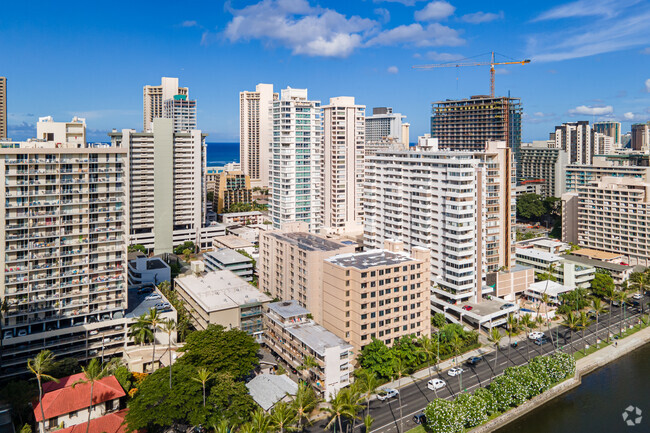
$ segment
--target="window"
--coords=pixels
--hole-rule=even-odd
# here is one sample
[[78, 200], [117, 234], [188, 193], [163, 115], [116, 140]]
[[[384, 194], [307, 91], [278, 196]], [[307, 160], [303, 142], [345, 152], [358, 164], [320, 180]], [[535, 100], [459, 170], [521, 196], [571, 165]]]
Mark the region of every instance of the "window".
[[110, 400], [105, 402], [105, 409], [108, 413], [108, 411], [112, 411], [114, 407], [114, 400]]
[[56, 428], [58, 425], [58, 419], [59, 418], [55, 417], [48, 420], [48, 424], [50, 429]]

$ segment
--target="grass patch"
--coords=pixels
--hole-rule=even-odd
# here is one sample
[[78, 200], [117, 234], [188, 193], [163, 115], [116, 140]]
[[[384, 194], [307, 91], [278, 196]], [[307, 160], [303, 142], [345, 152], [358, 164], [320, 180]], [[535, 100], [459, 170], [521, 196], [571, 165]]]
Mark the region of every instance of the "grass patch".
[[612, 342], [608, 343], [605, 341], [601, 341], [598, 346], [598, 348], [597, 349], [595, 345], [591, 345], [586, 351], [586, 355], [584, 350], [574, 353], [574, 358], [575, 356], [576, 361], [589, 355], [592, 354], [601, 349], [612, 344]]
[[426, 432], [425, 428], [421, 425], [418, 425], [418, 426], [409, 430], [407, 430], [407, 433], [426, 433]]

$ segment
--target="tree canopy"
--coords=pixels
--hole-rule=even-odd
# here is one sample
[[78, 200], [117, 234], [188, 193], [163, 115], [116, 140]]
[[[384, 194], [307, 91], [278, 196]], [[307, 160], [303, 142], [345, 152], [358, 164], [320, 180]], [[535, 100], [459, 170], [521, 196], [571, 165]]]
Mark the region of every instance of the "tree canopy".
[[527, 193], [529, 194], [523, 194], [517, 198], [516, 208], [518, 216], [525, 219], [534, 219], [539, 218], [546, 213], [546, 209], [539, 195], [537, 194]]

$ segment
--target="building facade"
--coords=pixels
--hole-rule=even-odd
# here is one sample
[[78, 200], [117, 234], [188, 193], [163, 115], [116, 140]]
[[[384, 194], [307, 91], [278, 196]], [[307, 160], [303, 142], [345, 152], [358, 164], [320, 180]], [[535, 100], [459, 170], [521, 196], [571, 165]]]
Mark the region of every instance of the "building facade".
[[213, 200], [213, 211], [220, 214], [228, 211], [232, 205], [237, 203], [246, 204], [252, 204], [252, 193], [251, 182], [249, 176], [240, 171], [223, 171], [215, 176]]
[[143, 131], [151, 130], [154, 118], [164, 118], [164, 102], [170, 99], [173, 99], [175, 95], [184, 95], [189, 97], [188, 88], [184, 87], [179, 87], [178, 82], [178, 78], [162, 77], [160, 86], [155, 86], [147, 85], [143, 87]]
[[595, 122], [593, 126], [594, 130], [595, 131], [604, 135], [608, 136], [612, 138], [614, 142], [614, 146], [617, 148], [621, 147], [622, 143], [621, 122], [611, 121], [601, 121], [599, 122]]
[[273, 92], [273, 85], [260, 83], [256, 86], [256, 90], [240, 92], [240, 160], [243, 172], [248, 175], [255, 186], [269, 187], [269, 171], [271, 156], [270, 149], [273, 138], [273, 120], [271, 112], [273, 102], [278, 100], [279, 94]]
[[308, 99], [307, 89], [296, 89], [288, 88], [282, 90], [280, 100], [273, 101], [273, 136], [271, 150], [271, 163], [269, 171], [269, 189], [271, 196], [269, 212], [274, 228], [280, 228], [283, 223], [296, 221], [307, 223], [311, 232], [319, 230], [323, 224], [323, 187], [322, 110], [320, 101], [313, 101]]
[[229, 270], [245, 281], [249, 282], [253, 280], [253, 275], [254, 271], [252, 259], [234, 250], [225, 248], [222, 248], [217, 250], [207, 252], [203, 254], [203, 260], [205, 264], [205, 268], [209, 271]]
[[179, 94], [173, 96], [173, 98], [168, 99], [163, 102], [163, 118], [168, 118], [173, 120], [173, 128], [174, 132], [186, 132], [198, 129], [197, 126], [196, 101], [188, 99], [187, 95]]
[[631, 127], [631, 148], [636, 151], [640, 151], [644, 153], [650, 153], [650, 122], [647, 123], [639, 124], [633, 124]]
[[[402, 123], [406, 116], [399, 113], [394, 113], [392, 107], [375, 107], [372, 111], [372, 115], [365, 118], [365, 142], [367, 147], [373, 149], [378, 148], [384, 148], [390, 145], [399, 143], [408, 145], [408, 123]], [[404, 132], [407, 132], [405, 136]]]
[[304, 370], [301, 374], [306, 376], [323, 397], [330, 398], [340, 390], [353, 382], [353, 347], [342, 339], [309, 318], [310, 312], [294, 300], [269, 303], [265, 321], [264, 340], [267, 346], [290, 365], [296, 368], [302, 366], [306, 357], [312, 357], [317, 365]]
[[566, 192], [575, 192], [581, 187], [597, 181], [606, 176], [621, 177], [628, 177], [640, 179], [646, 178], [650, 174], [649, 159], [647, 154], [627, 154], [599, 156], [593, 158], [593, 163], [588, 165], [584, 164], [573, 164], [566, 166], [565, 173], [566, 178], [565, 187]]
[[364, 176], [365, 122], [365, 105], [355, 105], [354, 97], [337, 97], [330, 99], [330, 104], [323, 107], [323, 196], [324, 200], [323, 211], [323, 224], [326, 230], [334, 233], [355, 232], [362, 232], [363, 210], [362, 201]]
[[403, 243], [394, 241], [386, 241], [386, 249], [336, 255], [324, 260], [323, 268], [323, 325], [332, 332], [352, 345], [355, 353], [360, 353], [363, 348], [375, 338], [390, 346], [404, 336], [413, 334], [417, 337], [430, 335], [431, 312], [430, 305], [430, 252], [425, 248], [413, 247], [411, 257], [402, 251]]
[[516, 162], [519, 163], [519, 150], [521, 143], [521, 127], [522, 107], [520, 99], [505, 97], [491, 97], [483, 95], [473, 96], [468, 99], [439, 101], [432, 104], [431, 137], [439, 139], [439, 149], [480, 151], [486, 149], [486, 143], [490, 141], [504, 141], [513, 152]]
[[297, 224], [294, 231], [277, 231], [261, 232], [259, 239], [259, 249], [260, 255], [257, 266], [259, 279], [259, 287], [261, 291], [271, 293], [271, 296], [284, 300], [294, 299], [311, 312], [316, 322], [322, 323], [323, 312], [322, 285], [322, 274], [323, 260], [334, 255], [354, 252], [354, 246], [346, 244], [302, 231], [304, 224]]
[[8, 139], [7, 122], [7, 81], [6, 77], [0, 77], [0, 140]]
[[565, 192], [566, 186], [565, 187], [566, 177], [565, 170], [568, 163], [568, 153], [560, 148], [551, 147], [549, 142], [543, 141], [523, 144], [520, 151], [520, 160], [518, 170], [518, 178], [520, 181], [535, 180], [542, 180], [540, 194], [543, 197], [560, 197]]
[[76, 147], [78, 148], [85, 147], [86, 141], [86, 124], [84, 118], [75, 117], [69, 122], [55, 122], [52, 116], [40, 117], [36, 126], [37, 132], [36, 139], [41, 141], [52, 142], [59, 145], [64, 145], [70, 147]]
[[588, 121], [568, 122], [555, 127], [555, 131], [550, 134], [550, 140], [555, 142], [554, 147], [564, 150], [569, 154], [569, 164], [591, 164], [595, 155], [607, 155], [612, 153], [616, 147], [614, 138], [603, 133], [598, 132], [592, 128]]

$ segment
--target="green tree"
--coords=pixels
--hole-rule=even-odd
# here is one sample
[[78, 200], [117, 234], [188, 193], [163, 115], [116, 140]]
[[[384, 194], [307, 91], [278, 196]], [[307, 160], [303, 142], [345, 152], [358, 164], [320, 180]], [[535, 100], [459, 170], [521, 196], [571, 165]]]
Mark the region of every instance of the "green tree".
[[152, 361], [151, 365], [152, 373], [155, 369], [155, 361], [156, 339], [155, 334], [161, 327], [165, 320], [161, 317], [156, 308], [151, 308], [147, 314], [142, 316], [138, 321], [138, 322], [142, 321], [147, 328], [151, 330], [152, 354]]
[[424, 411], [427, 421], [428, 430], [432, 433], [459, 433], [463, 431], [464, 420], [454, 403], [443, 399], [436, 399], [427, 405]]
[[488, 418], [487, 413], [487, 404], [481, 397], [474, 394], [465, 393], [458, 396], [454, 403], [454, 404], [463, 415], [464, 425], [467, 429], [470, 429], [486, 422]]
[[574, 312], [570, 311], [564, 315], [564, 325], [569, 328], [570, 332], [571, 347], [573, 348], [573, 332], [579, 329], [579, 318]]
[[20, 430], [20, 433], [32, 433], [32, 430], [31, 425], [27, 424], [24, 424]]
[[227, 373], [216, 374], [216, 376], [213, 380], [207, 402], [215, 418], [224, 418], [229, 421], [232, 425], [241, 425], [250, 419], [250, 415], [255, 409], [257, 405], [249, 394], [245, 383], [241, 381], [234, 381], [231, 375]]
[[[167, 334], [168, 340], [168, 344], [169, 366], [173, 365], [172, 364], [172, 354], [171, 347], [172, 335], [176, 329], [176, 324], [173, 319], [163, 320], [160, 329]], [[169, 384], [170, 390], [172, 387], [172, 370], [173, 369], [169, 368]]]
[[55, 377], [64, 377], [72, 375], [80, 372], [81, 368], [79, 362], [76, 358], [64, 358], [54, 362], [51, 370], [50, 374]]
[[516, 208], [517, 210], [517, 215], [522, 218], [529, 220], [538, 218], [544, 215], [546, 211], [545, 207], [538, 194], [529, 194], [523, 194], [517, 198]]
[[128, 252], [140, 252], [144, 254], [148, 253], [147, 252], [146, 248], [143, 245], [139, 244], [134, 244], [136, 245], [132, 245], [128, 246]]
[[192, 250], [188, 249], [184, 249], [182, 253], [184, 261], [187, 262], [188, 262], [191, 260]]
[[547, 197], [543, 199], [543, 203], [545, 211], [551, 218], [556, 219], [561, 216], [561, 199], [557, 197]]
[[370, 430], [372, 425], [374, 421], [374, 420], [369, 414], [365, 416], [363, 420], [365, 429], [364, 433], [370, 433]]
[[43, 350], [36, 355], [36, 357], [28, 360], [27, 365], [28, 369], [36, 378], [38, 385], [38, 398], [41, 415], [41, 419], [40, 423], [41, 427], [41, 433], [45, 432], [45, 420], [44, 411], [42, 403], [42, 398], [43, 394], [42, 385], [43, 381], [49, 381], [60, 382], [56, 378], [48, 374], [52, 368], [54, 363], [54, 356], [50, 350]]
[[202, 367], [198, 367], [196, 372], [196, 376], [191, 379], [195, 381], [201, 383], [202, 387], [203, 401], [203, 406], [205, 409], [206, 403], [206, 385], [208, 381], [212, 378], [212, 374], [206, 368]]
[[424, 358], [426, 359], [429, 372], [429, 378], [432, 374], [431, 364], [437, 362], [438, 345], [437, 342], [430, 337], [426, 335], [421, 337], [419, 342], [420, 346], [420, 351]]
[[444, 314], [440, 313], [435, 313], [432, 318], [432, 322], [433, 326], [439, 329], [443, 328], [447, 323], [446, 319]]
[[0, 401], [4, 401], [11, 405], [12, 413], [15, 425], [22, 425], [34, 415], [35, 407], [32, 407], [32, 402], [38, 395], [38, 389], [37, 385], [34, 381], [22, 380], [15, 380], [8, 381], [0, 391]]
[[133, 340], [137, 344], [143, 345], [152, 341], [153, 337], [153, 333], [149, 325], [145, 319], [146, 315], [142, 315], [130, 328], [129, 335]]
[[132, 381], [133, 375], [129, 370], [127, 366], [123, 365], [116, 368], [113, 373], [116, 378], [124, 390], [124, 391], [128, 393], [132, 386]]
[[632, 283], [631, 288], [635, 290], [640, 294], [643, 295], [646, 290], [650, 287], [650, 277], [647, 273], [643, 272], [637, 272], [631, 274], [629, 279]]
[[252, 414], [251, 419], [251, 428], [253, 433], [265, 433], [269, 431], [271, 427], [271, 422], [270, 418], [267, 413], [258, 407]]
[[292, 425], [296, 420], [297, 415], [294, 409], [289, 405], [283, 401], [279, 401], [274, 407], [271, 413], [270, 417], [271, 421], [271, 425], [278, 429], [279, 429], [279, 433], [283, 433], [286, 431], [293, 431]]
[[[528, 313], [526, 314], [525, 314], [520, 318], [520, 322], [526, 331], [526, 334], [530, 333], [531, 330], [533, 325], [532, 319], [530, 314]], [[529, 341], [530, 341], [527, 335], [526, 336], [527, 359], [530, 359]]]
[[[401, 378], [404, 376], [407, 369], [407, 366], [403, 359], [399, 357], [394, 358], [394, 366], [393, 368], [395, 377], [398, 383], [397, 387], [400, 388]], [[398, 392], [398, 399], [400, 414], [400, 432], [403, 432], [403, 408], [401, 396], [401, 392]]]
[[298, 423], [298, 429], [302, 431], [302, 423], [303, 419], [308, 419], [308, 415], [315, 409], [320, 400], [317, 396], [314, 389], [306, 383], [301, 381], [298, 385], [297, 391], [291, 405], [296, 414], [296, 418]]
[[599, 322], [599, 316], [604, 313], [605, 313], [606, 310], [600, 298], [596, 298], [592, 299], [592, 306], [591, 304], [595, 317], [596, 315], [596, 346], [598, 349]]
[[209, 325], [206, 330], [192, 332], [187, 338], [184, 346], [177, 350], [184, 353], [176, 362], [196, 366], [202, 366], [213, 372], [229, 372], [235, 380], [239, 379], [249, 374], [259, 363], [257, 355], [259, 346], [250, 334], [238, 329], [225, 330], [224, 326], [216, 325]]
[[332, 396], [327, 407], [323, 408], [323, 411], [327, 413], [330, 419], [325, 428], [329, 429], [338, 422], [339, 432], [343, 432], [342, 425], [342, 418], [346, 417], [351, 419], [356, 416], [356, 412], [350, 403], [349, 392], [349, 388], [342, 388], [337, 393]]
[[359, 384], [361, 392], [365, 395], [365, 399], [367, 404], [367, 415], [369, 415], [370, 397], [375, 393], [377, 389], [381, 384], [374, 372], [362, 369], [357, 372], [357, 381], [354, 382]]
[[592, 292], [598, 296], [603, 297], [607, 297], [607, 293], [611, 290], [615, 290], [615, 285], [613, 279], [610, 275], [602, 273], [597, 272], [594, 277], [590, 284]]
[[362, 350], [359, 362], [361, 367], [374, 373], [375, 373], [378, 378], [389, 379], [394, 375], [393, 365], [394, 367], [394, 353], [387, 347], [383, 341], [373, 338], [371, 343], [365, 346]]
[[494, 371], [496, 371], [497, 367], [497, 363], [500, 341], [501, 343], [502, 336], [498, 329], [496, 328], [492, 328], [490, 333], [488, 337], [489, 342], [493, 344], [495, 348], [495, 352]]
[[94, 386], [96, 382], [109, 375], [109, 364], [102, 365], [98, 359], [95, 358], [90, 361], [86, 367], [82, 367], [82, 370], [84, 377], [71, 384], [73, 388], [80, 384], [90, 384], [90, 391], [88, 411], [88, 417], [86, 425], [86, 433], [89, 432], [93, 403], [94, 391]]
[[185, 250], [189, 249], [193, 252], [197, 251], [196, 250], [195, 244], [191, 241], [187, 241], [182, 244], [175, 247], [174, 250], [174, 254], [178, 256], [182, 255]]

